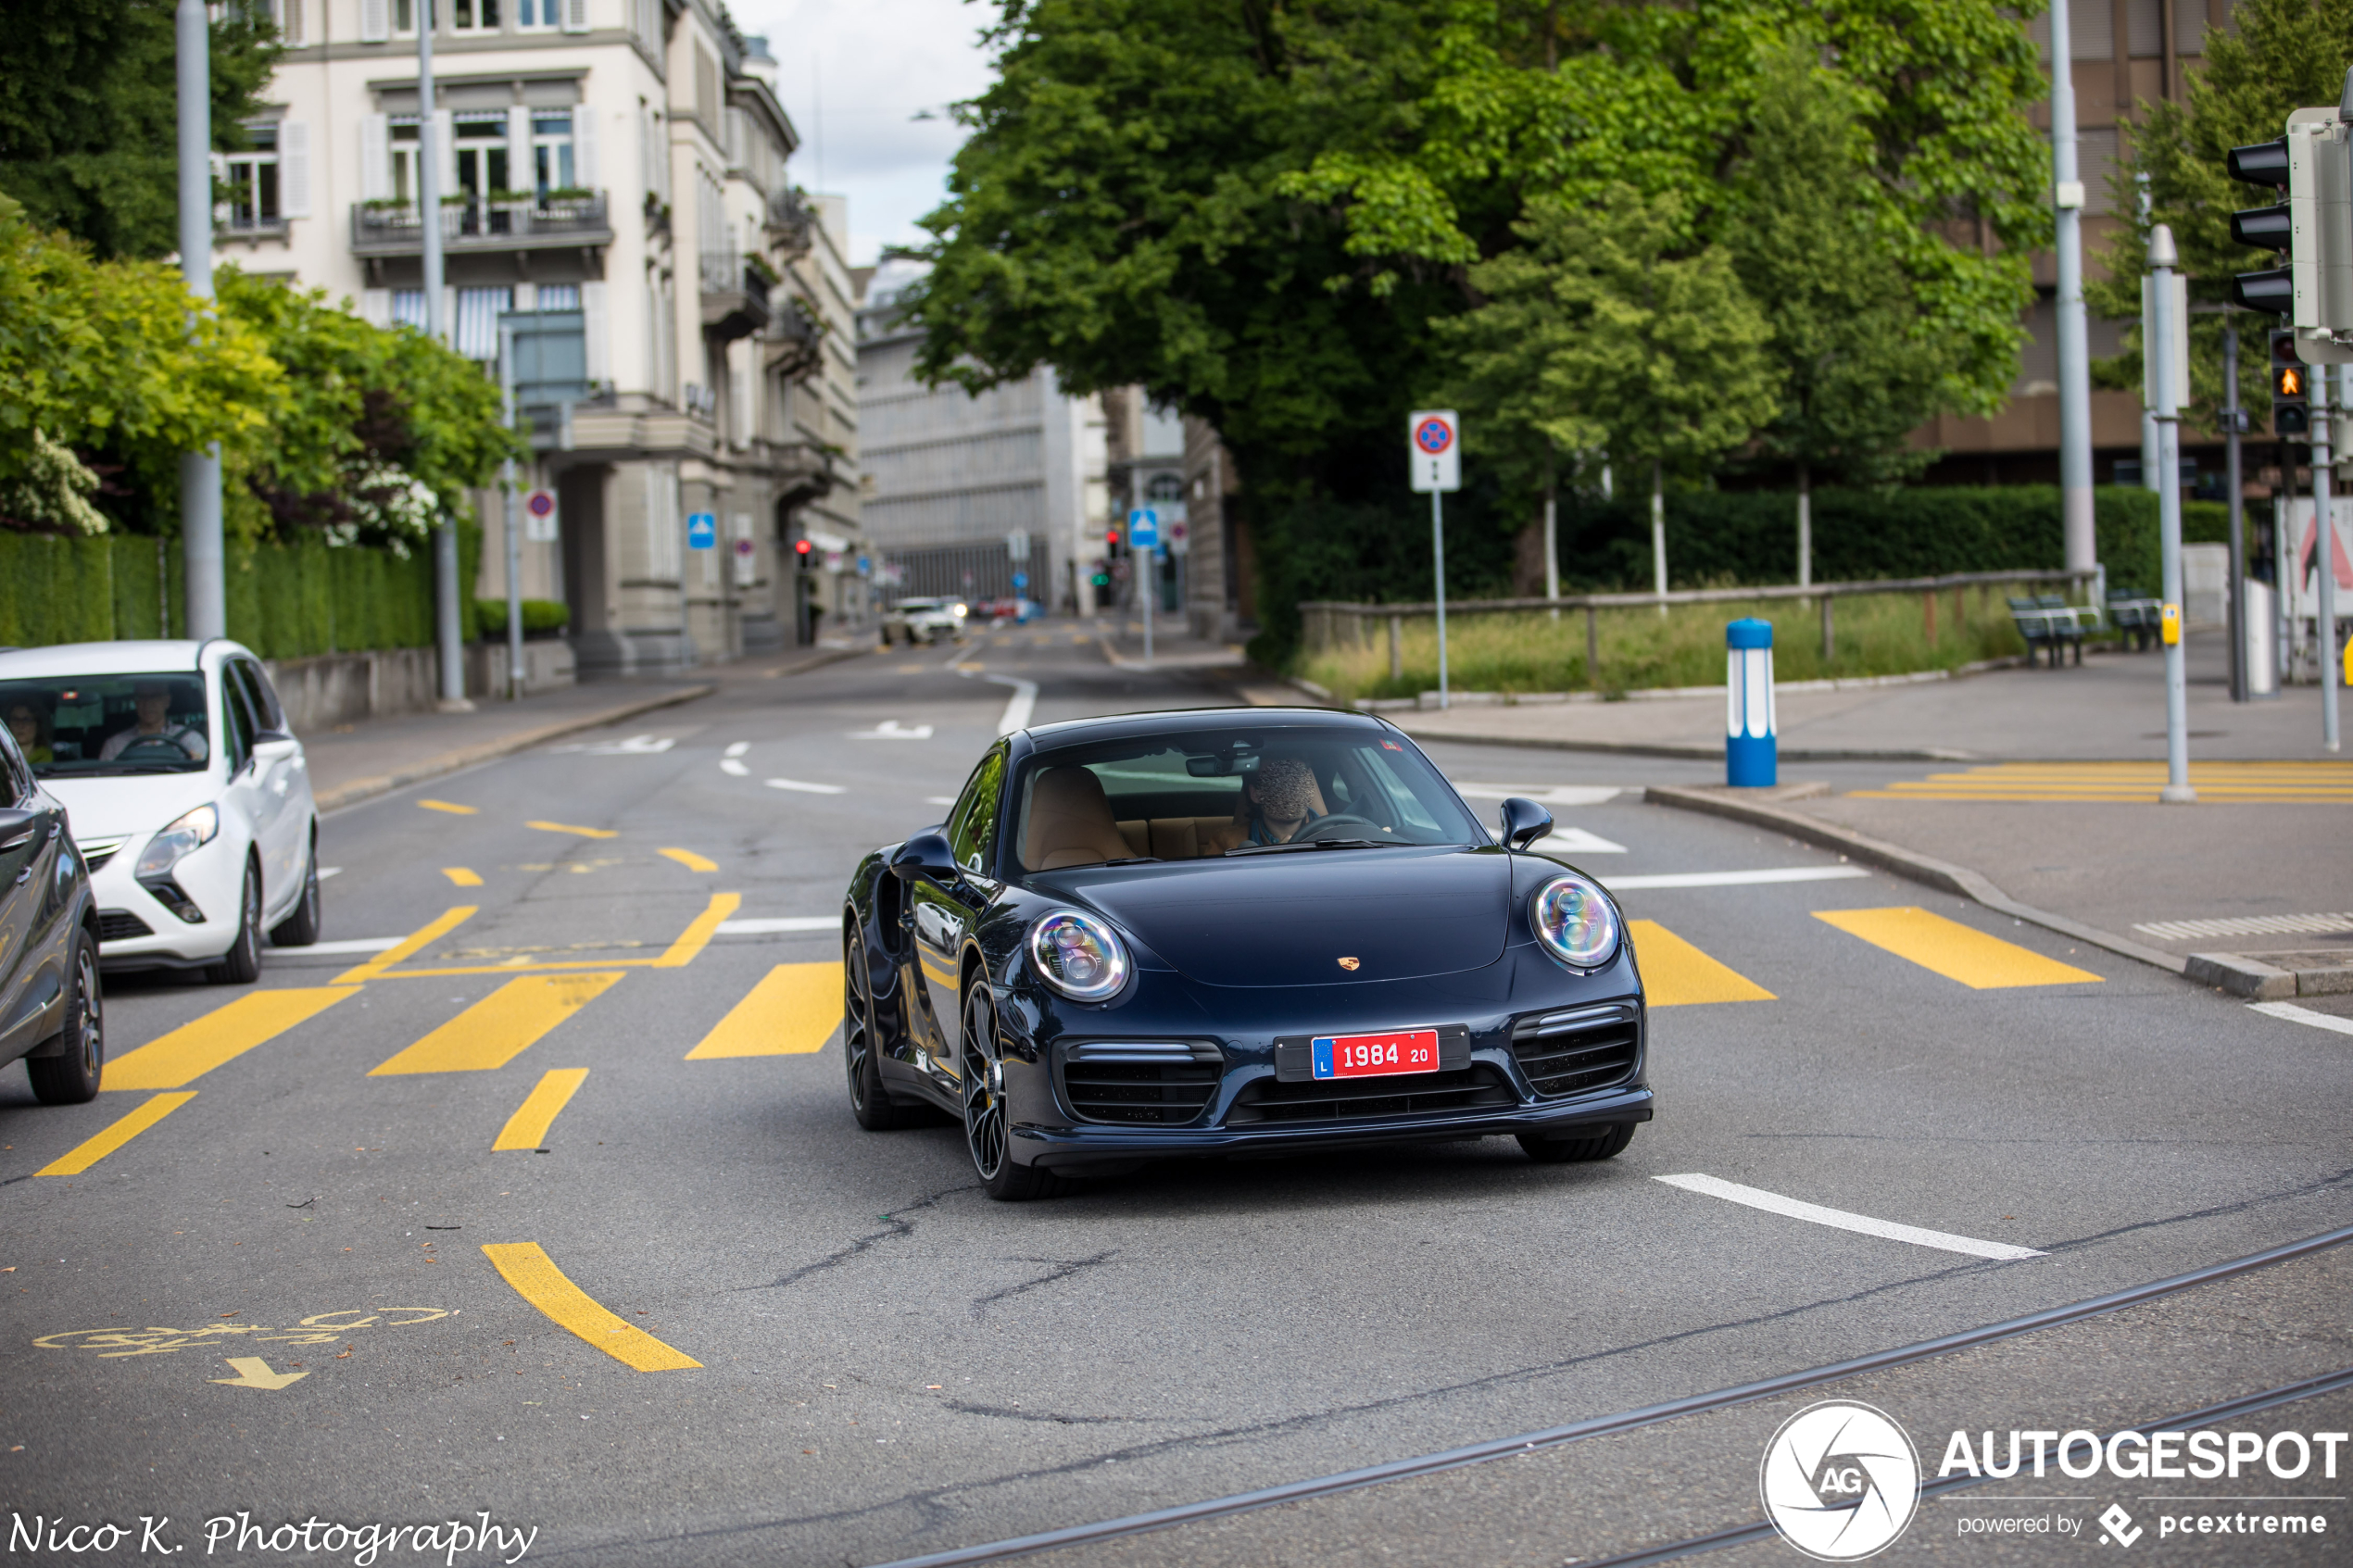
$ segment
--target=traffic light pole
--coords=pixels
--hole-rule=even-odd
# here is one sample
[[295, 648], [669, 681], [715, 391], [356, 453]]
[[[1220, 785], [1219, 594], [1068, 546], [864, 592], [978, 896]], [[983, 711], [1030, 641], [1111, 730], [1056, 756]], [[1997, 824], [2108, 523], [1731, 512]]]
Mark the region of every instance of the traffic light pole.
[[2152, 227], [2147, 253], [2152, 281], [2143, 331], [2149, 335], [2149, 399], [2157, 434], [2162, 583], [2166, 624], [2164, 643], [2167, 724], [2168, 782], [2160, 790], [2161, 802], [2192, 803], [2197, 797], [2188, 780], [2185, 659], [2181, 610], [2183, 584], [2182, 558], [2178, 406], [2184, 388], [2175, 385], [2176, 334], [2187, 322], [2176, 320], [2173, 306], [2176, 247], [2169, 227], [2160, 223]]
[[2246, 655], [2247, 633], [2245, 604], [2246, 561], [2242, 489], [2241, 414], [2238, 394], [2238, 335], [2226, 318], [2222, 332], [2223, 368], [2223, 406], [2221, 417], [2226, 437], [2226, 479], [2228, 508], [2228, 568], [2226, 627], [2230, 642], [2229, 673], [2232, 699], [2235, 704], [2251, 700]]
[[2315, 565], [2318, 578], [2317, 634], [2320, 654], [2324, 750], [2334, 753], [2340, 749], [2339, 687], [2343, 679], [2336, 637], [2334, 580], [2334, 533], [2332, 516], [2332, 420], [2329, 411], [2329, 367], [2313, 365], [2310, 378], [2312, 490], [2315, 516]]
[[2052, 71], [2051, 108], [2057, 230], [2057, 351], [2060, 425], [2060, 458], [2065, 563], [2070, 571], [2093, 571], [2096, 563], [2088, 369], [2088, 340], [2083, 294], [2081, 216], [2085, 195], [2079, 171], [2075, 102], [2071, 84], [2070, 0], [2052, 0], [2049, 11]]

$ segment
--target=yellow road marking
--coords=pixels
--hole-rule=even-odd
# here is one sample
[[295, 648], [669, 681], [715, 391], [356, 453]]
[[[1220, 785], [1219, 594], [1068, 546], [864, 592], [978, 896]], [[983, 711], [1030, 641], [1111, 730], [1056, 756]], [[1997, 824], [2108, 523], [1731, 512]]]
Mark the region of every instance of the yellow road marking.
[[618, 972], [560, 975], [533, 975], [512, 981], [373, 1069], [370, 1076], [494, 1070], [507, 1063], [624, 976]]
[[956, 663], [953, 668], [961, 672], [969, 673], [982, 672], [986, 667], [980, 662], [975, 660]]
[[256, 990], [103, 1065], [102, 1088], [121, 1091], [177, 1089], [310, 1018], [359, 990], [356, 985]]
[[618, 836], [617, 831], [535, 820], [527, 822], [524, 825], [536, 830], [573, 834], [598, 839], [610, 839]]
[[686, 1057], [689, 1060], [818, 1052], [843, 1019], [843, 967], [838, 961], [775, 965]]
[[712, 872], [718, 869], [716, 862], [691, 851], [681, 848], [663, 848], [658, 851], [662, 856], [678, 863], [691, 871], [698, 872]]
[[1629, 921], [1628, 933], [1634, 945], [1642, 979], [1646, 1004], [1652, 1008], [1740, 1001], [1777, 999], [1772, 994], [1652, 920]]
[[379, 976], [386, 970], [407, 959], [457, 927], [477, 911], [477, 906], [457, 906], [406, 938], [398, 945], [336, 976], [331, 984], [339, 985], [360, 984]]
[[505, 1124], [493, 1146], [493, 1151], [533, 1150], [544, 1144], [549, 1126], [587, 1077], [587, 1069], [563, 1069], [547, 1071], [531, 1093]]
[[466, 815], [478, 814], [478, 808], [432, 799], [419, 799], [415, 804], [422, 809], [453, 814]]
[[470, 869], [460, 867], [443, 868], [443, 874], [456, 886], [483, 886], [482, 878]]
[[1814, 917], [1909, 961], [1974, 989], [1983, 989], [2101, 982], [2102, 976], [2062, 963], [1915, 906], [1814, 912]]
[[215, 1378], [208, 1380], [220, 1385], [273, 1390], [286, 1387], [310, 1374], [302, 1369], [277, 1374], [271, 1369], [266, 1359], [258, 1357], [223, 1358], [239, 1375], [233, 1378]]
[[650, 967], [669, 968], [683, 967], [690, 962], [710, 941], [719, 924], [735, 914], [741, 905], [742, 895], [735, 893], [720, 893], [712, 896], [705, 910], [693, 921], [662, 956], [650, 961]]
[[557, 1266], [539, 1245], [532, 1243], [484, 1244], [483, 1250], [510, 1286], [531, 1305], [589, 1345], [642, 1372], [698, 1369], [702, 1364], [616, 1316], [578, 1288]]
[[35, 1173], [39, 1177], [78, 1175], [195, 1097], [195, 1091], [158, 1094]]
[[[2167, 778], [2164, 763], [2147, 761], [2065, 763], [2037, 762], [1997, 764], [1894, 782], [1881, 789], [1851, 792], [1860, 798], [1932, 800], [2001, 800], [2032, 803], [2076, 801], [2086, 803], [2153, 802]], [[2353, 803], [2353, 764], [2324, 761], [2220, 762], [2192, 762], [2189, 782], [2203, 798], [2217, 802]]]

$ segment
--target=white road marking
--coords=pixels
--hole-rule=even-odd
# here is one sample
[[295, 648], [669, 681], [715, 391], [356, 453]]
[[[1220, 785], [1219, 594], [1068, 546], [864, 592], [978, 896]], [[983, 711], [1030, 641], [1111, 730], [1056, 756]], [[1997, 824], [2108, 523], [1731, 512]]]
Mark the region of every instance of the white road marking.
[[2193, 940], [2209, 937], [2262, 935], [2322, 935], [2353, 932], [2353, 913], [2323, 913], [2319, 914], [2225, 918], [2135, 923], [2132, 929], [2165, 940]]
[[724, 756], [730, 759], [742, 757], [749, 752], [750, 743], [747, 741], [738, 741], [729, 745], [724, 752]]
[[322, 881], [340, 874], [344, 869], [339, 867], [321, 867], [318, 872], [319, 877]]
[[652, 755], [666, 752], [676, 745], [674, 737], [660, 737], [650, 734], [640, 734], [617, 743], [577, 744], [547, 747], [551, 753], [576, 753], [589, 755]]
[[1676, 873], [1603, 877], [1604, 885], [1610, 889], [1674, 888], [1732, 886], [1851, 879], [1870, 875], [1869, 869], [1849, 865], [1800, 867], [1713, 872]]
[[1473, 783], [1456, 783], [1455, 787], [1458, 793], [1468, 798], [1484, 799], [1527, 798], [1541, 804], [1563, 806], [1589, 806], [1607, 802], [1624, 792], [1617, 787], [1563, 785], [1546, 786]]
[[830, 796], [844, 794], [846, 786], [842, 786], [778, 778], [772, 778], [764, 781], [767, 787], [782, 790]]
[[397, 936], [317, 942], [306, 947], [275, 948], [271, 951], [296, 954], [344, 955], [374, 953], [388, 950], [399, 945], [406, 938]]
[[754, 918], [730, 920], [720, 922], [714, 930], [720, 935], [766, 935], [790, 933], [831, 932], [840, 928], [840, 916], [814, 916], [811, 917]]
[[1029, 724], [1038, 694], [1038, 685], [1034, 682], [1003, 675], [988, 675], [984, 679], [1013, 688], [1000, 717], [997, 732], [1000, 736], [1026, 728]]
[[1583, 829], [1555, 826], [1540, 841], [1557, 850], [1591, 853], [1627, 853], [1626, 847], [1601, 837]]
[[932, 737], [935, 729], [928, 723], [903, 728], [896, 720], [885, 720], [872, 731], [848, 732], [848, 738], [888, 740], [926, 740]]
[[2353, 1020], [2318, 1012], [2288, 1002], [2273, 1001], [2251, 1003], [2251, 1010], [2269, 1016], [2353, 1036]]
[[1655, 1178], [1669, 1185], [1815, 1223], [1923, 1247], [2002, 1261], [2017, 1261], [2043, 1255], [2039, 1250], [1916, 1227], [1824, 1207], [1703, 1174], [1680, 1174]]
[[749, 771], [746, 764], [735, 757], [728, 757], [721, 759], [719, 765], [723, 771], [732, 776], [748, 776]]

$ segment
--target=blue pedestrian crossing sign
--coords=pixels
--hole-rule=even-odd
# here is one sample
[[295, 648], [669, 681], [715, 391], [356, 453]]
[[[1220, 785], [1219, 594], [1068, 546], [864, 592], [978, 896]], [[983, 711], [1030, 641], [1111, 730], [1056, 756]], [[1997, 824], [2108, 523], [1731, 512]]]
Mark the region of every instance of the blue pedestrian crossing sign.
[[704, 550], [715, 548], [717, 541], [716, 514], [706, 512], [688, 514], [686, 521], [687, 546], [692, 549]]
[[1017, 592], [1026, 589], [1028, 585], [1028, 573], [1017, 571], [1012, 574], [1011, 582], [1012, 585]]
[[1152, 508], [1137, 508], [1128, 513], [1129, 543], [1133, 549], [1145, 552], [1156, 550], [1160, 545], [1158, 514]]

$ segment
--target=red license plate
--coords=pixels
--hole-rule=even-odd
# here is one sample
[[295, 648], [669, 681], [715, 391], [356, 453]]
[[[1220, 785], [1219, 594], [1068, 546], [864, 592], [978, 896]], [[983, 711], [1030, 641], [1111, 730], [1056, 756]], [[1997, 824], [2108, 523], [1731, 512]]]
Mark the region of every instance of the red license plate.
[[1433, 1073], [1440, 1068], [1439, 1036], [1436, 1030], [1411, 1030], [1377, 1034], [1318, 1037], [1312, 1040], [1313, 1076], [1317, 1079]]

